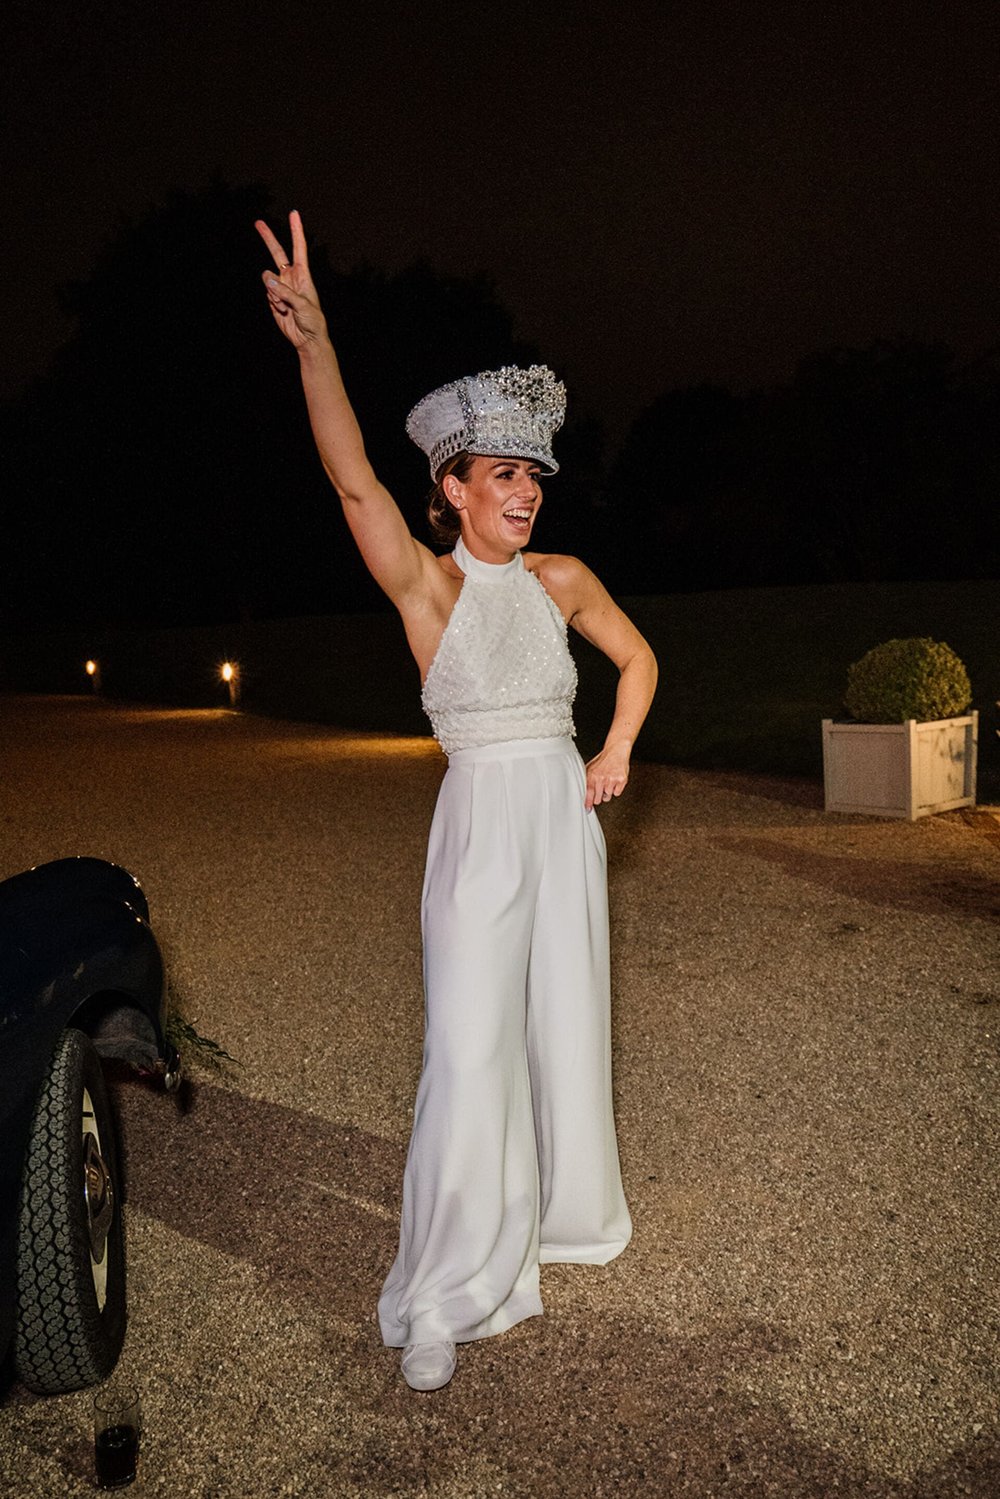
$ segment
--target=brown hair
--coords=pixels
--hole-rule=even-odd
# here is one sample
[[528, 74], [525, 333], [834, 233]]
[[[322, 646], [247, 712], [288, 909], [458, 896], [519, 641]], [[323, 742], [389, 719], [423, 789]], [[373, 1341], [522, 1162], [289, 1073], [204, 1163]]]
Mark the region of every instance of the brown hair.
[[435, 485], [429, 496], [427, 513], [431, 532], [435, 540], [444, 545], [453, 546], [461, 534], [460, 517], [444, 491], [443, 482], [447, 476], [453, 475], [461, 482], [466, 481], [472, 470], [474, 456], [463, 450], [446, 462], [437, 473]]

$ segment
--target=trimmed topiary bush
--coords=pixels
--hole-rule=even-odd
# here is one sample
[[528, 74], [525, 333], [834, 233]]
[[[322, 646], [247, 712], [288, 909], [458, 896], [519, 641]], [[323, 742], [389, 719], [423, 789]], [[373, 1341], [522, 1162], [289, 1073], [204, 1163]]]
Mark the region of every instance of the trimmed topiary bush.
[[947, 644], [922, 637], [890, 640], [876, 647], [849, 667], [845, 706], [856, 721], [872, 723], [901, 723], [910, 719], [925, 722], [961, 716], [971, 703], [971, 685], [963, 663]]

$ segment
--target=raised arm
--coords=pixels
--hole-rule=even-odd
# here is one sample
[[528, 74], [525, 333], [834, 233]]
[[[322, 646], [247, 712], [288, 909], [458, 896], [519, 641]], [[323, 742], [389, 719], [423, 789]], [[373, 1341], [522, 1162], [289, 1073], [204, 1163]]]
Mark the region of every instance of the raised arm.
[[377, 478], [366, 454], [361, 431], [349, 401], [309, 268], [307, 248], [300, 215], [293, 210], [289, 218], [292, 241], [292, 261], [266, 223], [257, 220], [256, 227], [274, 259], [276, 269], [262, 275], [276, 325], [297, 351], [311, 426], [323, 466], [341, 500], [348, 524], [371, 575], [398, 606], [420, 591], [433, 565], [433, 554], [413, 538], [395, 501]]
[[587, 763], [586, 809], [620, 795], [628, 781], [632, 747], [650, 708], [659, 673], [652, 649], [626, 614], [620, 609], [592, 571], [574, 557], [554, 556], [546, 559], [539, 571], [544, 585], [574, 629], [612, 660], [620, 672], [614, 717], [601, 752]]

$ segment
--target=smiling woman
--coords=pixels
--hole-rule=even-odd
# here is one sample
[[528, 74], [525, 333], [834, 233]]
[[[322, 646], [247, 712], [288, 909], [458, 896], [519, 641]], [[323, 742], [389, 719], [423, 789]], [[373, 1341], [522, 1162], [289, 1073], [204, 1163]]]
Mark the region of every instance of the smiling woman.
[[[624, 791], [633, 743], [651, 703], [657, 668], [650, 648], [590, 571], [575, 558], [526, 550], [542, 503], [541, 477], [558, 471], [551, 440], [563, 421], [566, 391], [545, 366], [507, 367], [456, 380], [423, 397], [407, 418], [407, 432], [427, 455], [434, 487], [429, 512], [433, 532], [454, 550], [439, 558], [410, 534], [400, 511], [371, 468], [310, 276], [302, 220], [291, 214], [292, 261], [266, 224], [256, 225], [278, 268], [263, 277], [274, 321], [296, 350], [316, 445], [367, 567], [400, 612], [423, 683], [423, 703], [449, 762], [431, 827], [422, 906], [426, 1003], [424, 1060], [404, 1181], [399, 1251], [383, 1288], [378, 1310], [384, 1342], [403, 1349], [402, 1374], [414, 1390], [439, 1389], [455, 1372], [455, 1344], [491, 1336], [540, 1311], [539, 1264], [546, 1261], [604, 1264], [626, 1248], [632, 1229], [620, 1178], [611, 1089], [608, 919], [604, 838], [594, 808]], [[602, 749], [585, 767], [572, 742], [576, 671], [566, 643], [570, 625], [605, 653], [620, 670], [614, 718]]]
[[[485, 518], [490, 501], [499, 506], [512, 531], [499, 539], [500, 560], [505, 560], [512, 544], [519, 547], [530, 536], [534, 515], [542, 501], [537, 476], [559, 471], [551, 451], [552, 434], [562, 424], [565, 408], [565, 389], [545, 366], [533, 366], [527, 370], [508, 367], [459, 380], [430, 393], [415, 406], [407, 420], [407, 433], [427, 455], [435, 484], [430, 503], [431, 526], [438, 539], [452, 545], [462, 531], [460, 513], [470, 500], [485, 501], [469, 513]], [[487, 546], [491, 544], [486, 535], [479, 539]]]
[[509, 518], [524, 535], [530, 535], [534, 515], [541, 502], [541, 492], [537, 480], [539, 468], [522, 460], [498, 459], [483, 460], [467, 452], [462, 452], [443, 466], [428, 502], [428, 520], [433, 539], [452, 547], [461, 534], [461, 490], [456, 486], [481, 483], [484, 477], [491, 476], [506, 484], [516, 482], [524, 473], [532, 479], [533, 493], [523, 507], [507, 512]]

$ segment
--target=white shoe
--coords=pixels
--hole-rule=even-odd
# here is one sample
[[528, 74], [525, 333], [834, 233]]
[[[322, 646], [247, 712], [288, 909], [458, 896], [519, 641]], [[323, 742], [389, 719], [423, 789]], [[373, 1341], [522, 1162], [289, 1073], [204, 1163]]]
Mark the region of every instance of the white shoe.
[[456, 1348], [453, 1342], [441, 1341], [406, 1346], [402, 1356], [401, 1369], [404, 1379], [413, 1390], [428, 1391], [443, 1387], [450, 1381], [456, 1366]]

